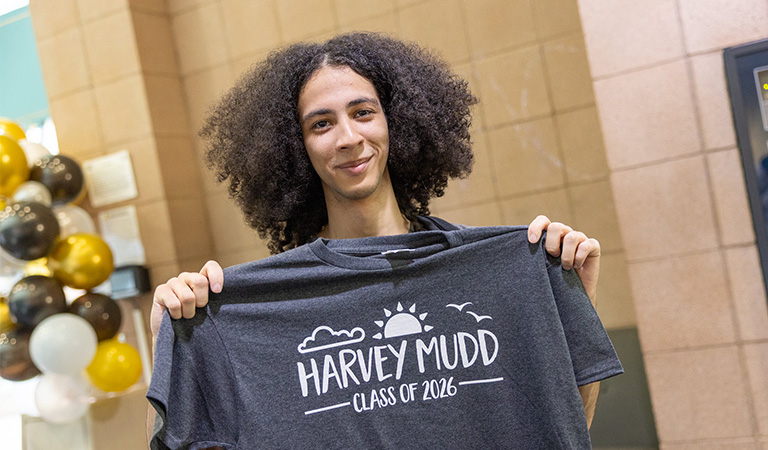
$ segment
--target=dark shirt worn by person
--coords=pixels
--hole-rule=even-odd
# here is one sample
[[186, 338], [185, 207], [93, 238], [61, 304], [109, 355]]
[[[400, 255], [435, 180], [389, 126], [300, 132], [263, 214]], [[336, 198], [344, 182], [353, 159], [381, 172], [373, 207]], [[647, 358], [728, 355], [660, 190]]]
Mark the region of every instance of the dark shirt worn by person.
[[217, 445], [227, 449], [582, 449], [591, 447], [579, 387], [623, 372], [619, 360], [575, 272], [562, 270], [558, 261], [546, 254], [543, 244], [528, 244], [526, 227], [457, 228], [439, 219], [427, 218], [425, 231], [402, 235], [343, 240], [318, 240], [276, 256], [224, 269], [224, 289], [191, 319], [173, 321], [165, 316], [157, 341], [154, 373], [147, 396], [158, 411], [159, 428], [152, 439], [152, 448], [202, 448]]

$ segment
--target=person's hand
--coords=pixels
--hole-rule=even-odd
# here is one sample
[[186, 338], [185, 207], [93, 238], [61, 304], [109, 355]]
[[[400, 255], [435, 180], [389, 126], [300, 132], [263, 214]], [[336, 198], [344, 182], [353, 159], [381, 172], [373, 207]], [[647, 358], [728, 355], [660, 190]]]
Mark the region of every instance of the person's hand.
[[575, 231], [570, 227], [562, 223], [550, 221], [546, 216], [540, 215], [529, 225], [529, 242], [534, 243], [538, 242], [543, 232], [547, 231], [545, 246], [546, 252], [555, 257], [560, 257], [563, 269], [574, 269], [580, 278], [589, 297], [594, 305], [596, 298], [596, 291], [599, 272], [601, 250], [599, 242], [595, 239], [589, 238], [582, 232]]
[[150, 322], [153, 339], [157, 337], [164, 313], [167, 309], [171, 317], [175, 319], [195, 317], [195, 307], [204, 307], [208, 301], [209, 285], [211, 291], [217, 293], [221, 292], [223, 281], [223, 271], [220, 265], [215, 261], [211, 260], [206, 263], [199, 273], [185, 272], [169, 280], [164, 284], [159, 285], [154, 291], [153, 302], [150, 317]]

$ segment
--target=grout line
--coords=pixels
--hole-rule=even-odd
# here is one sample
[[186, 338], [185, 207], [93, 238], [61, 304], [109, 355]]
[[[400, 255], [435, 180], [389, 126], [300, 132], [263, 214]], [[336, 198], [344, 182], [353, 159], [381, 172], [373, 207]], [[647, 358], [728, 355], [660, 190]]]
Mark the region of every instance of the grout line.
[[437, 208], [439, 214], [445, 213], [449, 213], [462, 210], [468, 208], [487, 205], [493, 203], [497, 203], [497, 200], [493, 198], [485, 198], [474, 201], [470, 204], [471, 203], [464, 203], [447, 206], [441, 206]]
[[699, 150], [698, 151], [662, 158], [645, 162], [633, 164], [621, 167], [609, 167], [611, 174], [618, 174], [638, 169], [650, 168], [664, 164], [699, 157], [705, 158], [705, 153]]
[[[88, 76], [88, 82], [85, 90], [90, 91], [91, 104], [95, 117], [94, 119], [98, 128], [96, 132], [99, 142], [99, 146], [103, 151], [106, 147], [106, 141], [104, 133], [104, 125], [102, 122], [102, 113], [99, 108], [95, 93], [96, 87], [93, 78], [92, 67], [90, 63], [89, 54], [85, 39], [84, 25], [80, 11], [80, 6], [75, 3], [74, 7], [77, 11], [77, 25], [80, 37], [80, 43], [83, 54], [83, 61], [87, 70]], [[129, 10], [129, 16], [133, 21]], [[51, 101], [49, 98], [49, 108]]]
[[595, 107], [595, 103], [586, 103], [584, 104], [570, 107], [559, 110], [553, 110], [548, 113], [537, 114], [495, 124], [489, 126], [484, 119], [482, 132], [488, 132], [519, 125], [526, 124], [550, 118], [555, 118], [556, 116], [575, 112], [589, 109]]
[[198, 0], [198, 3], [185, 6], [176, 9], [172, 11], [167, 7], [168, 0], [164, 0], [166, 1], [166, 10], [169, 16], [177, 16], [193, 10], [202, 8], [210, 4], [217, 3], [219, 0]]
[[732, 145], [715, 147], [707, 149], [706, 149], [702, 152], [704, 155], [708, 155], [716, 153], [734, 150], [737, 151], [739, 150], [737, 144], [735, 143]]
[[[552, 187], [548, 187], [535, 190], [503, 194], [504, 195], [494, 194], [494, 199], [499, 202], [528, 197], [536, 195], [554, 192], [570, 187], [580, 187], [610, 181], [610, 176], [607, 175], [583, 180], [579, 180], [563, 185]], [[457, 209], [475, 206], [478, 202], [488, 200], [484, 198], [479, 200], [473, 199], [456, 203], [450, 203], [439, 209]], [[446, 195], [440, 199], [450, 195], [450, 188], [446, 190]]]
[[[693, 351], [701, 351], [719, 349], [725, 349], [735, 347], [738, 349], [742, 349], [744, 345], [753, 345], [768, 344], [768, 339], [752, 339], [748, 340], [741, 340], [733, 342], [728, 342], [696, 346], [673, 348], [650, 350], [643, 350], [643, 355], [648, 356], [667, 355], [679, 353], [685, 353]], [[743, 362], [741, 353], [738, 358]], [[750, 387], [750, 382], [745, 385]], [[754, 435], [758, 435], [756, 431]]]
[[[561, 135], [557, 122], [557, 117], [554, 94], [551, 84], [551, 74], [547, 62], [545, 50], [543, 44], [538, 44], [538, 51], [544, 76], [544, 83], [547, 94], [550, 111], [549, 117], [553, 126], [555, 142], [555, 152], [559, 161], [558, 168], [560, 169], [561, 179], [563, 184], [566, 201], [566, 220], [571, 221], [574, 229], [584, 229], [581, 225], [577, 223], [573, 208], [574, 199], [571, 190], [563, 154]], [[592, 100], [594, 103], [594, 96]]]
[[628, 75], [670, 64], [688, 58], [685, 54], [674, 57], [668, 58], [639, 66], [622, 69], [618, 71], [600, 75], [593, 75], [593, 85], [597, 82], [614, 78], [625, 75]]
[[158, 11], [147, 8], [141, 5], [137, 5], [129, 4], [129, 8], [132, 12], [136, 12], [157, 17], [168, 17], [167, 7], [164, 11]]
[[280, 19], [280, 13], [277, 6], [276, 1], [280, 0], [269, 0], [272, 13], [272, 19], [275, 23], [277, 29], [277, 33], [279, 42], [278, 46], [275, 46], [267, 51], [273, 51], [277, 47], [281, 47], [286, 44], [285, 32], [283, 29], [283, 25]]
[[641, 264], [665, 261], [672, 259], [676, 259], [705, 254], [716, 252], [723, 252], [726, 250], [742, 248], [750, 248], [756, 245], [754, 243], [745, 243], [741, 244], [735, 244], [725, 247], [711, 247], [702, 249], [698, 249], [676, 253], [632, 259], [627, 257], [628, 264]]
[[[477, 114], [482, 125], [479, 130], [484, 145], [486, 149], [486, 162], [489, 166], [491, 178], [491, 185], [493, 196], [492, 200], [495, 204], [501, 223], [506, 223], [506, 218], [503, 209], [499, 200], [501, 194], [499, 190], [495, 168], [493, 152], [490, 142], [485, 114], [483, 109], [480, 104], [479, 92], [477, 93], [478, 103], [473, 106], [473, 115]], [[462, 25], [465, 31], [465, 42], [469, 50], [469, 55], [470, 73], [477, 86], [476, 65], [477, 59], [470, 39], [468, 30], [469, 26], [464, 2], [459, 2], [459, 7], [461, 14]], [[474, 144], [473, 146], [473, 159], [474, 157]], [[451, 63], [452, 66], [459, 65]], [[468, 84], [470, 80], [465, 80]], [[475, 162], [475, 160], [473, 163], [473, 171]]]
[[79, 13], [79, 17], [81, 25], [88, 25], [94, 22], [113, 16], [117, 15], [121, 13], [127, 12], [130, 17], [133, 9], [130, 5], [126, 5], [126, 9], [119, 8], [107, 11], [97, 16], [91, 17], [84, 21], [83, 22], [82, 17]]
[[[332, 10], [333, 24], [333, 28], [329, 31], [335, 35], [340, 33], [340, 21], [338, 15], [338, 10], [336, 2], [332, 2], [330, 5], [330, 9]], [[326, 33], [324, 31], [321, 35]], [[324, 38], [323, 41], [327, 39]]]

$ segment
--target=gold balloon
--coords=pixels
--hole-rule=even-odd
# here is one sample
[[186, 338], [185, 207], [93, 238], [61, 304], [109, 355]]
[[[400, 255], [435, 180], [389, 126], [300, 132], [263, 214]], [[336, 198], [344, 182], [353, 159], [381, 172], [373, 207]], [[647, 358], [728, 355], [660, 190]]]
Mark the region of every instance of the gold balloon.
[[28, 180], [30, 171], [27, 162], [26, 157], [22, 148], [15, 140], [7, 136], [0, 134], [0, 195], [11, 196], [18, 186]]
[[21, 127], [15, 122], [9, 119], [4, 117], [0, 117], [0, 135], [5, 135], [17, 141], [22, 139], [26, 139], [25, 133]]
[[125, 390], [137, 382], [141, 375], [142, 363], [138, 352], [129, 344], [120, 342], [115, 339], [109, 339], [99, 343], [93, 360], [86, 370], [92, 384], [103, 391], [108, 392], [117, 392]]
[[12, 321], [7, 303], [4, 298], [0, 298], [0, 333], [6, 332], [16, 328], [16, 324]]
[[109, 247], [99, 236], [88, 233], [74, 233], [57, 242], [49, 256], [53, 271], [54, 277], [67, 286], [78, 289], [90, 289], [106, 281], [113, 270], [113, 256]]
[[41, 258], [31, 261], [26, 264], [24, 271], [24, 276], [39, 275], [51, 277], [52, 276], [52, 271], [48, 265], [48, 258]]

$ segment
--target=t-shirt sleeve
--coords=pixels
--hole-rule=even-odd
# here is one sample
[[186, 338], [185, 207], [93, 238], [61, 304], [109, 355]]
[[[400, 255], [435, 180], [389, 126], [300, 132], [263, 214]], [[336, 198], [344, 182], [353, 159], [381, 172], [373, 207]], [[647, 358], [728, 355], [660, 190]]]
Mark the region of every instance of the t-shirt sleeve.
[[218, 446], [227, 449], [235, 449], [237, 440], [237, 401], [236, 384], [226, 348], [213, 322], [204, 309], [199, 308], [194, 319], [171, 320], [167, 313], [163, 319], [156, 343], [154, 371], [147, 395], [148, 399], [157, 412], [157, 418], [150, 445], [150, 449], [184, 449], [195, 450]]
[[576, 272], [572, 270], [564, 270], [556, 259], [548, 257], [547, 269], [556, 304], [565, 335], [572, 362], [577, 385], [581, 386], [623, 373], [623, 369], [613, 346]]

